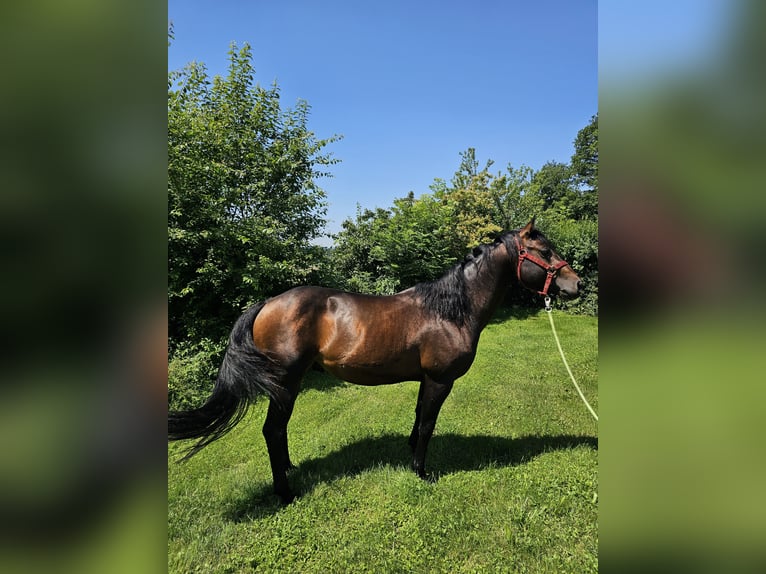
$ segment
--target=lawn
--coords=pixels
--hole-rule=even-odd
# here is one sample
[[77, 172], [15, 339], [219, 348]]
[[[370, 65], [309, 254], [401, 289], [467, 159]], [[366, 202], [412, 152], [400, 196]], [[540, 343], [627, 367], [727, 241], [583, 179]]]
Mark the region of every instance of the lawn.
[[[407, 441], [413, 422], [418, 383], [373, 387], [349, 385], [317, 371], [308, 374], [289, 426], [290, 456], [298, 467], [289, 477], [300, 498], [283, 508], [272, 494], [271, 474], [261, 429], [267, 404], [264, 398], [256, 402], [239, 426], [186, 463], [176, 464], [184, 444], [169, 445], [168, 486], [168, 570], [173, 573], [276, 572], [429, 572], [597, 572], [597, 425], [576, 393], [557, 352], [544, 311], [534, 315], [503, 310], [483, 332], [472, 370], [459, 380], [442, 408], [425, 463], [436, 480], [423, 482], [409, 469], [410, 453]], [[592, 407], [597, 410], [597, 318], [565, 315], [554, 311], [557, 329], [571, 367]]]

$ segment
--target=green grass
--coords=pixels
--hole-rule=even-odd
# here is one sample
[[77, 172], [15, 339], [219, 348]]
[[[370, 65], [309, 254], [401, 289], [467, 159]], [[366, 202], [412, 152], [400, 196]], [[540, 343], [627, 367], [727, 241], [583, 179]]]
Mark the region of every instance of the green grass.
[[[458, 380], [442, 409], [426, 459], [427, 469], [437, 477], [435, 482], [422, 482], [409, 468], [410, 452], [407, 441], [414, 418], [417, 382], [369, 388], [345, 384], [318, 372], [307, 376], [288, 429], [292, 461], [299, 466], [290, 476], [291, 485], [302, 497], [283, 508], [273, 496], [268, 458], [261, 432], [267, 402], [261, 398], [238, 427], [185, 464], [175, 464], [184, 444], [172, 443], [169, 448], [168, 520], [169, 524], [168, 562], [170, 572], [339, 572], [595, 572], [597, 568], [597, 425], [578, 397], [559, 357], [544, 312], [528, 316], [502, 311], [483, 333], [475, 362], [468, 374]], [[571, 367], [591, 405], [597, 410], [597, 318], [555, 314], [556, 326]]]

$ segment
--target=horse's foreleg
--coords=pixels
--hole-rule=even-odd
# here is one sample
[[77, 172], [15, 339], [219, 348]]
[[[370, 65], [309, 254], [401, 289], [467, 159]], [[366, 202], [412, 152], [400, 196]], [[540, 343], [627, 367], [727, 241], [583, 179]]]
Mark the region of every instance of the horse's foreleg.
[[291, 416], [295, 399], [292, 393], [288, 404], [279, 407], [274, 401], [270, 402], [266, 419], [263, 428], [263, 434], [267, 445], [272, 473], [275, 494], [281, 498], [284, 503], [290, 503], [295, 497], [290, 489], [287, 478], [287, 471], [293, 468], [289, 455], [287, 437], [287, 425]]
[[423, 391], [425, 383], [421, 381], [419, 388], [418, 396], [415, 411], [415, 419], [412, 431], [408, 441], [414, 456], [418, 440], [421, 409]]
[[413, 470], [422, 478], [426, 478], [425, 467], [425, 459], [427, 447], [434, 430], [437, 418], [442, 405], [452, 389], [453, 381], [446, 381], [438, 382], [426, 377], [421, 385], [419, 415], [417, 441], [413, 457]]

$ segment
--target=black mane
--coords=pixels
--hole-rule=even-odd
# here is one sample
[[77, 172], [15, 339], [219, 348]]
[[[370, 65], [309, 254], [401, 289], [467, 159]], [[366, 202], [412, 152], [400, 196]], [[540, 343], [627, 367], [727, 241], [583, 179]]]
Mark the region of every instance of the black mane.
[[419, 283], [414, 286], [415, 292], [422, 298], [424, 307], [443, 319], [462, 326], [471, 310], [471, 302], [467, 296], [466, 279], [463, 270], [465, 261], [452, 267], [440, 278], [430, 282]]
[[467, 285], [466, 268], [473, 265], [479, 267], [485, 262], [487, 256], [501, 243], [505, 243], [510, 251], [510, 232], [505, 232], [492, 243], [478, 246], [460, 262], [451, 267], [443, 276], [433, 281], [419, 283], [414, 286], [415, 293], [421, 297], [425, 308], [444, 320], [452, 322], [460, 326], [464, 325], [471, 314], [472, 306], [468, 293]]

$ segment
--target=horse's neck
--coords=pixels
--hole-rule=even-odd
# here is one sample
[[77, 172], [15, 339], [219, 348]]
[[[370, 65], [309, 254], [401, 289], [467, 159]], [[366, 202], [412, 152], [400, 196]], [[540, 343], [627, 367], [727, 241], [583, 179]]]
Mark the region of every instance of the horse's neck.
[[483, 264], [476, 267], [476, 275], [470, 283], [469, 291], [475, 316], [474, 327], [477, 331], [476, 336], [488, 324], [498, 306], [502, 301], [509, 285], [512, 281], [512, 270], [509, 255], [505, 245], [501, 243], [486, 255], [486, 259]]

